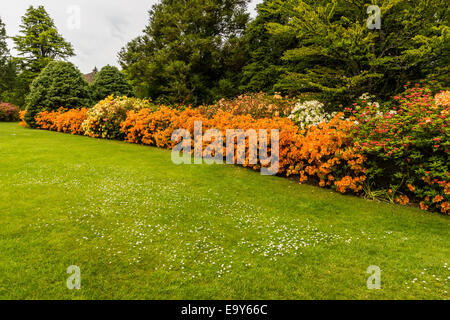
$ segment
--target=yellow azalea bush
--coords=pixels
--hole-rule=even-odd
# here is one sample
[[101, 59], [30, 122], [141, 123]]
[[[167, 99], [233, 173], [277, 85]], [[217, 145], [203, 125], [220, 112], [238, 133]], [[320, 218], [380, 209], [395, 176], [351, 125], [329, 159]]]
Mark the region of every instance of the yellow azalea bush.
[[97, 138], [116, 139], [123, 140], [124, 136], [120, 128], [121, 123], [126, 119], [128, 110], [139, 110], [143, 108], [151, 108], [151, 105], [149, 101], [135, 98], [119, 97], [115, 97], [112, 95], [98, 102], [95, 106], [88, 110], [87, 118], [82, 125], [82, 127], [86, 135]]
[[221, 99], [216, 104], [207, 106], [201, 106], [198, 108], [202, 114], [210, 118], [217, 114], [220, 111], [228, 112], [234, 115], [250, 115], [254, 118], [287, 117], [295, 106], [296, 100], [286, 97], [284, 97], [277, 93], [273, 95], [261, 92], [260, 93], [244, 94], [232, 99]]
[[435, 95], [435, 104], [440, 106], [449, 107], [450, 105], [450, 91], [446, 90], [448, 91], [442, 91], [439, 93]]

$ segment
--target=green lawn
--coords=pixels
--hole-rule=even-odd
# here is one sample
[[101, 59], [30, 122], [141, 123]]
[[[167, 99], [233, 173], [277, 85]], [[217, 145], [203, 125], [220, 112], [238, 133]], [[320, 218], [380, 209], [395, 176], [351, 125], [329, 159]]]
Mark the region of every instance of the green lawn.
[[[369, 201], [298, 183], [284, 178], [261, 176], [258, 172], [230, 165], [173, 165], [168, 150], [44, 131], [26, 129], [14, 124], [0, 124], [0, 298], [11, 299], [449, 299], [450, 266], [450, 217], [399, 206]], [[67, 268], [72, 264], [81, 268], [81, 290], [70, 290], [66, 288]], [[366, 270], [371, 264], [381, 267], [381, 290], [368, 290]]]

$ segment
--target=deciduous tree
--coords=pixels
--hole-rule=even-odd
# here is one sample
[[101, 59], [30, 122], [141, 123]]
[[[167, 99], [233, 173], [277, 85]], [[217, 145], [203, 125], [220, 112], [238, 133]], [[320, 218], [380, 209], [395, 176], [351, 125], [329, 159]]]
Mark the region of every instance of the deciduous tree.
[[387, 98], [400, 90], [402, 85], [409, 79], [420, 79], [437, 70], [449, 65], [449, 13], [448, 4], [443, 0], [380, 0], [370, 4], [377, 4], [381, 11], [381, 30], [370, 30], [367, 26], [368, 15], [367, 10], [369, 4], [364, 0], [337, 0], [327, 1], [297, 0], [273, 0], [269, 11], [272, 15], [288, 13], [289, 21], [274, 21], [266, 24], [270, 34], [279, 37], [295, 36], [298, 42], [296, 47], [285, 50], [282, 59], [289, 63], [289, 67], [274, 86], [274, 90], [297, 93], [309, 92], [318, 93], [326, 100], [338, 103], [347, 103], [365, 91], [383, 98]]

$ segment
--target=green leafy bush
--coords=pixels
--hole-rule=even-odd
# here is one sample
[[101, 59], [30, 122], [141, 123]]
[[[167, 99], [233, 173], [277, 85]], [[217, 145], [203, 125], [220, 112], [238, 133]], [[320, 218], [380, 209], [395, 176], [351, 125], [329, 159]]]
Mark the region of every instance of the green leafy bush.
[[91, 85], [91, 94], [94, 101], [99, 101], [106, 98], [110, 95], [121, 96], [132, 96], [133, 93], [130, 85], [127, 81], [125, 75], [119, 71], [115, 66], [107, 66], [103, 67], [100, 71], [95, 77]]
[[27, 112], [25, 116], [25, 120], [30, 127], [36, 127], [35, 117], [38, 113], [45, 110], [50, 111], [56, 110], [61, 107], [68, 108], [78, 108], [90, 105], [90, 97], [88, 84], [82, 77], [81, 73], [71, 62], [65, 62], [59, 61], [50, 63], [31, 84], [30, 93], [26, 98], [27, 104]]
[[120, 127], [121, 122], [127, 118], [127, 112], [133, 110], [139, 110], [143, 108], [152, 108], [152, 106], [148, 100], [143, 100], [135, 98], [121, 97], [115, 97], [111, 95], [98, 103], [88, 111], [87, 119], [82, 126], [87, 136], [111, 139], [118, 139], [123, 140], [125, 136]]

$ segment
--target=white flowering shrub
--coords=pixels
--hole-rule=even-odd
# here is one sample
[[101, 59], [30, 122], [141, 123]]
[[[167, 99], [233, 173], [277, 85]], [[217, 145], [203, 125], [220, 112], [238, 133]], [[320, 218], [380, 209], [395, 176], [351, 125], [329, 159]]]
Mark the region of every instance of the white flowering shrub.
[[378, 117], [383, 116], [383, 112], [382, 112], [380, 104], [374, 100], [376, 97], [368, 93], [364, 93], [359, 97], [357, 101], [354, 105], [356, 110], [367, 107], [374, 107], [374, 111], [376, 112], [375, 116]]
[[307, 128], [310, 126], [317, 125], [321, 123], [330, 121], [336, 113], [330, 114], [324, 111], [324, 105], [318, 101], [314, 100], [312, 101], [306, 101], [302, 103], [297, 103], [288, 118], [298, 125], [302, 130]]
[[[347, 119], [357, 113], [360, 115], [360, 119], [368, 120], [381, 117], [385, 115], [382, 108], [378, 102], [374, 101], [376, 97], [368, 93], [363, 93], [353, 104], [353, 108], [348, 108], [348, 107], [344, 109], [346, 118]], [[396, 111], [389, 111], [385, 114], [391, 113], [393, 115]], [[355, 121], [355, 125], [359, 125], [359, 121]]]

